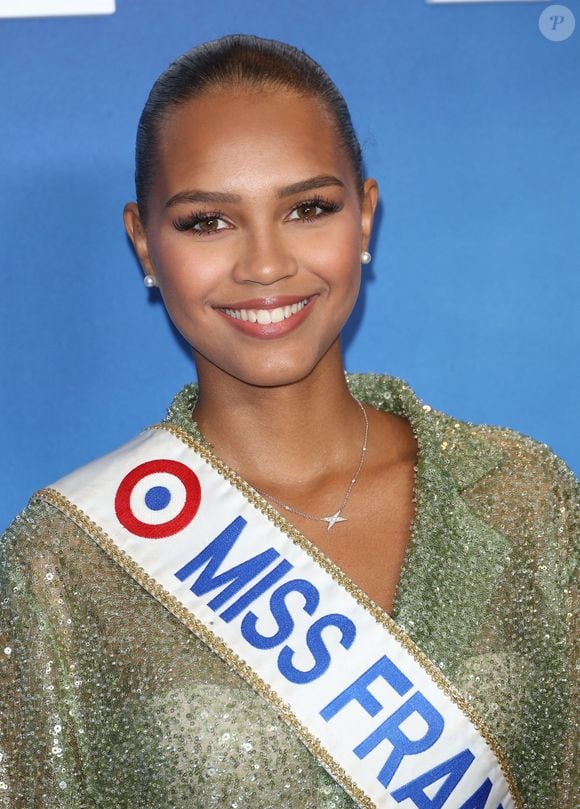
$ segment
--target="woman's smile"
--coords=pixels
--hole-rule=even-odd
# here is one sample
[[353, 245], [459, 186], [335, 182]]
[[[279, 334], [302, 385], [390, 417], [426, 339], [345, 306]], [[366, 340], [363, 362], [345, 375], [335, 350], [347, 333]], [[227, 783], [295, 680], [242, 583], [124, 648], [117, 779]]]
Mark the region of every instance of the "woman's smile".
[[262, 339], [270, 339], [285, 335], [301, 325], [311, 312], [318, 295], [304, 296], [274, 296], [266, 299], [253, 299], [221, 307], [216, 307], [216, 311], [225, 316], [232, 326], [245, 334]]

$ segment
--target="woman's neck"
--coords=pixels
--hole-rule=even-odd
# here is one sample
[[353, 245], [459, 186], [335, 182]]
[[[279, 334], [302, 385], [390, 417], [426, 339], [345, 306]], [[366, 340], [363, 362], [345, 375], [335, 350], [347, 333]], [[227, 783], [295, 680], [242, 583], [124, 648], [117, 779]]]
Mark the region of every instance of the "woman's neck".
[[206, 440], [213, 445], [215, 454], [256, 487], [314, 482], [320, 477], [352, 465], [360, 453], [364, 432], [364, 419], [347, 386], [338, 347], [334, 354], [322, 362], [304, 379], [289, 385], [273, 387], [259, 387], [247, 384], [224, 374], [208, 374], [198, 365], [199, 395], [193, 416]]

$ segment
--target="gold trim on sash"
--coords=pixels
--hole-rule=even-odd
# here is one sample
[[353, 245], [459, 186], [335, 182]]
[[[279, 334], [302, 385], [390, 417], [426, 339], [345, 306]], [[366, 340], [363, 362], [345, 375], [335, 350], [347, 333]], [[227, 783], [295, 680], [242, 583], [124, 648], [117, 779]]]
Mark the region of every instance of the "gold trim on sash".
[[[68, 516], [80, 527], [124, 570], [241, 676], [254, 690], [275, 707], [280, 717], [293, 729], [304, 744], [343, 788], [357, 801], [362, 809], [376, 809], [376, 803], [355, 784], [342, 767], [333, 759], [315, 736], [295, 717], [290, 708], [263, 679], [233, 651], [127, 554], [116, 545], [110, 537], [79, 508], [56, 490], [48, 487], [37, 491], [31, 499], [39, 498], [50, 503]], [[208, 446], [199, 442], [175, 424], [162, 422], [147, 429], [167, 431], [197, 453], [220, 475], [239, 491], [245, 498], [313, 559], [391, 634], [428, 674], [448, 697], [468, 718], [495, 755], [514, 802], [515, 809], [524, 809], [514, 777], [510, 771], [506, 756], [483, 721], [459, 692], [437, 667], [396, 624], [390, 616], [366, 595], [340, 568], [278, 512], [246, 482], [214, 454]]]

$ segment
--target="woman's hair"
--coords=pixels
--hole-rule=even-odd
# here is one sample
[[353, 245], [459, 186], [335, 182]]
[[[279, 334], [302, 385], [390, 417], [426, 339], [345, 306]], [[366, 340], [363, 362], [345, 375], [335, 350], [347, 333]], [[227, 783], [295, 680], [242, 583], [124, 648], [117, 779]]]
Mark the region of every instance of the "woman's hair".
[[178, 105], [213, 87], [233, 87], [246, 84], [292, 90], [300, 94], [321, 99], [334, 121], [338, 137], [351, 162], [360, 195], [363, 187], [362, 153], [345, 100], [333, 82], [320, 65], [303, 51], [286, 43], [244, 34], [226, 36], [198, 45], [185, 53], [172, 63], [153, 85], [141, 115], [137, 131], [135, 180], [137, 200], [142, 219], [146, 219], [146, 202], [153, 180], [159, 134], [165, 118]]

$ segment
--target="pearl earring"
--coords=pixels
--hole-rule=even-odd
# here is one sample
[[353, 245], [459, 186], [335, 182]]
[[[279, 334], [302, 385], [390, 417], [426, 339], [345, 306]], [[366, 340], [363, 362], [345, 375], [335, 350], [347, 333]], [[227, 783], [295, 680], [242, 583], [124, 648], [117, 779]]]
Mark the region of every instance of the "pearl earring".
[[152, 275], [146, 274], [148, 275], [145, 275], [143, 280], [144, 284], [147, 288], [152, 288], [157, 286], [157, 283], [155, 279]]
[[369, 264], [372, 258], [372, 257], [371, 253], [367, 251], [363, 251], [360, 256], [360, 260], [362, 264]]

